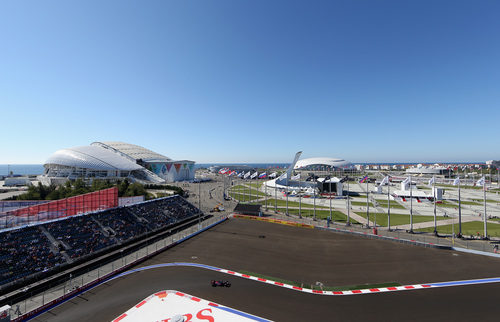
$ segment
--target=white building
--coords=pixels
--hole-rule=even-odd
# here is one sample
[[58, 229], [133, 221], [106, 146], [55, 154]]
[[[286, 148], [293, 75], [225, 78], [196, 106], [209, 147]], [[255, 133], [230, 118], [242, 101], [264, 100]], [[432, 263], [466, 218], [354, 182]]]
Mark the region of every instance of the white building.
[[354, 165], [350, 162], [342, 159], [325, 157], [317, 157], [313, 158], [310, 158], [299, 160], [295, 163], [294, 170], [301, 171], [324, 171], [328, 172], [330, 171], [349, 170], [353, 170], [355, 169]]
[[88, 146], [81, 146], [59, 150], [50, 156], [44, 164], [44, 173], [37, 178], [43, 184], [61, 184], [69, 180], [80, 178], [89, 181], [96, 179], [104, 179], [113, 181], [122, 180], [126, 178], [134, 182], [147, 183], [159, 183], [188, 180], [194, 180], [194, 162], [186, 160], [176, 161], [157, 153], [136, 145], [120, 142], [95, 142]]

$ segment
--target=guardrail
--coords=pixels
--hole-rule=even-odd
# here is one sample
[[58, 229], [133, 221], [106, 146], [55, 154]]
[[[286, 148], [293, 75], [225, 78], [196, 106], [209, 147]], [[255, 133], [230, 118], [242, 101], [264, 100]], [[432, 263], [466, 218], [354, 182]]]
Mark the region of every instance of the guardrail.
[[31, 319], [54, 307], [63, 303], [70, 299], [75, 297], [82, 293], [99, 285], [134, 266], [188, 239], [193, 237], [206, 230], [226, 220], [227, 216], [213, 217], [170, 236], [164, 238], [128, 254], [124, 254], [117, 259], [100, 267], [96, 268], [78, 276], [72, 276], [65, 282], [47, 290], [29, 297], [22, 301], [11, 305], [10, 314], [12, 321], [23, 321]]

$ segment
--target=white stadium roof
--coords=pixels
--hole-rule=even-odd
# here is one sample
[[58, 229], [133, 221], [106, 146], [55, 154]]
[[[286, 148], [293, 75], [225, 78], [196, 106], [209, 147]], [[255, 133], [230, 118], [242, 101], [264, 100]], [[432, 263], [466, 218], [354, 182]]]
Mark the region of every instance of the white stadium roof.
[[101, 142], [94, 142], [90, 145], [97, 146], [117, 152], [135, 161], [140, 159], [146, 162], [168, 162], [173, 160], [158, 153], [152, 151], [143, 147], [136, 145], [122, 142], [114, 141], [105, 141]]
[[312, 165], [324, 165], [333, 167], [338, 168], [348, 168], [352, 167], [352, 166], [351, 162], [341, 159], [336, 158], [320, 157], [313, 157], [315, 158], [310, 158], [298, 160], [295, 165], [294, 169], [298, 169]]
[[109, 170], [125, 170], [130, 171], [142, 169], [142, 167], [134, 162], [102, 147], [93, 145], [89, 146], [82, 146], [58, 150], [48, 158], [45, 164], [56, 164], [70, 167], [85, 168], [104, 171]]

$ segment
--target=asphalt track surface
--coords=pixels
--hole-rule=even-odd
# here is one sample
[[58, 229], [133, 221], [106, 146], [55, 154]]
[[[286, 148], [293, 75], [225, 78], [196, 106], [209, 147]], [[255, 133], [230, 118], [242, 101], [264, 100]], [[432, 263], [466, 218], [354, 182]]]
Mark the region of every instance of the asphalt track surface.
[[[407, 245], [386, 241], [374, 240], [343, 234], [240, 219], [231, 219], [145, 262], [141, 266], [173, 262], [195, 262], [238, 271], [243, 270], [310, 284], [319, 281], [326, 285], [334, 286], [370, 283], [397, 282], [403, 284], [413, 284], [493, 277], [500, 277], [500, 260], [496, 258]], [[500, 301], [497, 296], [500, 289], [500, 284], [487, 284], [373, 294], [342, 296], [335, 297], [303, 293], [216, 272], [192, 267], [168, 267], [153, 269], [131, 274], [106, 283], [34, 319], [34, 321], [109, 321], [150, 295], [161, 290], [177, 290], [246, 312], [277, 321], [345, 321], [365, 319], [380, 321], [411, 320], [441, 321], [445, 320], [466, 321], [475, 320], [498, 321], [500, 314]], [[208, 282], [213, 279], [230, 280], [232, 288], [212, 288]]]

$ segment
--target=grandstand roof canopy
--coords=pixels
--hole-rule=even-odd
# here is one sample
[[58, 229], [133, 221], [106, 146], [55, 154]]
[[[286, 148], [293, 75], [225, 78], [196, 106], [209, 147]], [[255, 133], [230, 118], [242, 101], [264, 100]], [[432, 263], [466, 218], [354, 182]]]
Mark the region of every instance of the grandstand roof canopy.
[[142, 169], [142, 167], [134, 162], [100, 146], [93, 145], [89, 146], [81, 146], [63, 149], [57, 151], [48, 158], [45, 164], [54, 164], [80, 168], [90, 168], [96, 170], [126, 170], [130, 171]]
[[342, 159], [325, 157], [313, 157], [315, 158], [310, 158], [298, 160], [296, 164], [295, 165], [294, 169], [298, 169], [306, 167], [312, 165], [323, 165], [338, 168], [348, 168], [352, 167], [352, 166], [351, 162]]
[[99, 146], [122, 154], [132, 160], [141, 160], [145, 162], [168, 162], [173, 160], [170, 158], [140, 146], [123, 142], [113, 141], [104, 141], [102, 142], [94, 142], [90, 145], [95, 146]]

